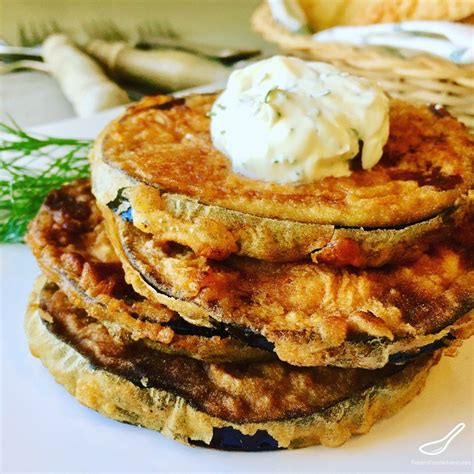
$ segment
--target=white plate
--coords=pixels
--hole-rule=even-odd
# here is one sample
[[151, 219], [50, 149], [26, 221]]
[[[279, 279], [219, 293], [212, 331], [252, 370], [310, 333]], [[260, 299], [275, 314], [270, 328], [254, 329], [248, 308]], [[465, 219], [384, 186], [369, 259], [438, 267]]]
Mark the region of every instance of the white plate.
[[[446, 358], [432, 371], [425, 390], [411, 403], [392, 418], [377, 423], [367, 435], [356, 437], [337, 449], [316, 447], [299, 450], [262, 453], [234, 453], [187, 447], [164, 437], [158, 433], [112, 421], [82, 406], [60, 386], [53, 379], [39, 361], [29, 354], [23, 330], [23, 316], [30, 287], [39, 270], [27, 247], [20, 245], [0, 246], [1, 268], [1, 394], [2, 398], [1, 431], [1, 472], [47, 471], [53, 472], [266, 472], [472, 472], [473, 376], [472, 358], [474, 341], [466, 342], [456, 358]], [[74, 119], [35, 129], [41, 132], [64, 137], [93, 137], [117, 113], [115, 109], [87, 119]], [[441, 438], [460, 422], [467, 426], [451, 443], [446, 451], [438, 456], [427, 456], [418, 451], [419, 445]]]

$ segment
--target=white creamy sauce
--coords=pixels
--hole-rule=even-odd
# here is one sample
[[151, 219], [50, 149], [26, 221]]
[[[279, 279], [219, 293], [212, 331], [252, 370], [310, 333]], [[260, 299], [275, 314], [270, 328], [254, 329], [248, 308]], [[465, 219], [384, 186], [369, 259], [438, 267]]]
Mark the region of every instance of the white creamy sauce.
[[324, 63], [308, 62], [295, 58], [275, 56], [232, 73], [226, 88], [213, 105], [211, 113], [211, 135], [214, 146], [231, 160], [234, 171], [254, 179], [283, 183], [305, 183], [331, 176], [337, 177], [350, 175], [349, 161], [359, 153], [360, 141], [363, 145], [361, 160], [363, 168], [370, 169], [381, 159], [383, 147], [388, 138], [389, 124], [389, 102], [382, 90], [367, 80], [350, 75]]

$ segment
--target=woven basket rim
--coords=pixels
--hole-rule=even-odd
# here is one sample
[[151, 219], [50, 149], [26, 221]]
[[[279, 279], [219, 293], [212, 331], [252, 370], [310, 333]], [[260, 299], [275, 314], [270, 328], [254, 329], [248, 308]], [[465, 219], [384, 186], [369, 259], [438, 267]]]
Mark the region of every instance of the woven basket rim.
[[281, 25], [274, 18], [268, 5], [265, 1], [257, 7], [251, 18], [251, 24], [254, 30], [261, 35], [268, 41], [276, 44], [285, 51], [309, 55], [316, 55], [322, 59], [345, 61], [361, 69], [361, 61], [378, 59], [386, 61], [386, 68], [397, 68], [402, 67], [407, 70], [410, 66], [433, 68], [438, 67], [449, 70], [449, 79], [453, 79], [453, 75], [474, 78], [474, 66], [470, 64], [464, 65], [454, 63], [446, 59], [425, 53], [421, 53], [409, 58], [400, 57], [390, 53], [388, 48], [373, 46], [366, 46], [354, 45], [343, 42], [316, 42], [310, 35], [291, 32]]
[[474, 64], [460, 65], [443, 58], [424, 53], [407, 58], [394, 56], [382, 48], [373, 46], [361, 46], [338, 42], [318, 42], [313, 40], [311, 36], [288, 31], [274, 19], [266, 2], [257, 7], [251, 18], [252, 28], [266, 40], [276, 44], [285, 52], [300, 57], [330, 63], [351, 73], [365, 77], [375, 81], [394, 97], [411, 102], [432, 103], [443, 105], [474, 132]]

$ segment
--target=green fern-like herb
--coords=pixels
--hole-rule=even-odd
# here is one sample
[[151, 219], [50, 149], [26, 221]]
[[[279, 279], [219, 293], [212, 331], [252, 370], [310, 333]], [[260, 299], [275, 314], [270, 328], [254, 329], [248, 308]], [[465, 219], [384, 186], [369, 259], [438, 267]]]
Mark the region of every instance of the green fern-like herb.
[[87, 155], [91, 145], [91, 140], [58, 138], [35, 135], [26, 132], [16, 125], [12, 126], [0, 123], [0, 243], [17, 243], [22, 242], [29, 222], [35, 216], [47, 194], [52, 190], [60, 187], [66, 183], [89, 175], [89, 166]]

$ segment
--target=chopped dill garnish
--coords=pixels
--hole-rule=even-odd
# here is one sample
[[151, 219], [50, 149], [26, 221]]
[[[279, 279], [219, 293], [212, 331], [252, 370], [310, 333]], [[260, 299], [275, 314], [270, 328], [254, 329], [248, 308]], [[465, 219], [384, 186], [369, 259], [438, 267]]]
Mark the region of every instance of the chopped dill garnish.
[[47, 194], [52, 190], [60, 187], [66, 183], [89, 175], [89, 166], [87, 155], [92, 142], [88, 140], [60, 138], [35, 135], [25, 132], [16, 123], [12, 126], [0, 122], [0, 243], [16, 243], [23, 242], [28, 223], [35, 216]]
[[274, 99], [276, 98], [278, 94], [282, 94], [286, 96], [288, 91], [285, 90], [278, 87], [274, 87], [270, 89], [269, 89], [265, 95], [264, 99], [264, 103], [269, 103]]
[[272, 88], [268, 90], [264, 98], [264, 103], [268, 103], [270, 99], [270, 97], [272, 93], [275, 89], [276, 88]]

